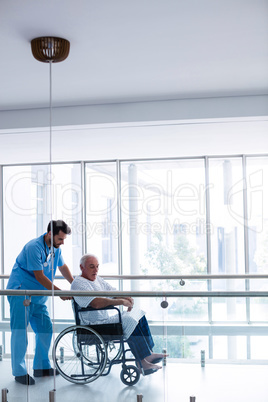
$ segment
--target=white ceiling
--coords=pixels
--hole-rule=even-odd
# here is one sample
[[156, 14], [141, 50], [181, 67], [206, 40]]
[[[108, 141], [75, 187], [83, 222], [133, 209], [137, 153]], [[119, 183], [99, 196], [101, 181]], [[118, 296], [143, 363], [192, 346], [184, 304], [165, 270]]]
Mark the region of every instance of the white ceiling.
[[82, 105], [174, 99], [268, 94], [268, 0], [86, 0], [0, 0], [0, 110], [5, 110], [47, 107], [49, 102], [49, 66], [34, 59], [31, 53], [30, 40], [40, 36], [58, 36], [68, 39], [71, 44], [70, 55], [66, 61], [52, 65], [53, 106]]

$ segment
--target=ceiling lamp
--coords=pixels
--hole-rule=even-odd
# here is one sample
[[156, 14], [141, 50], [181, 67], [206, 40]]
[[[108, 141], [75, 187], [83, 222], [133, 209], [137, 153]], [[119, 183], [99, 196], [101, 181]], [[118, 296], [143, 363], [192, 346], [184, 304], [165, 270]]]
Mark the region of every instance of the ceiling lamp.
[[64, 60], [68, 57], [70, 48], [70, 42], [66, 39], [55, 37], [39, 37], [31, 40], [31, 46], [33, 55], [38, 61], [47, 63], [51, 62], [55, 63], [60, 62]]
[[[57, 37], [39, 37], [31, 40], [31, 45], [32, 53], [35, 59], [41, 62], [49, 63], [49, 122], [49, 150], [50, 172], [51, 174], [52, 152], [52, 63], [60, 62], [64, 60], [68, 57], [70, 48], [70, 42], [65, 39]], [[51, 183], [51, 208], [53, 202], [52, 198], [53, 194], [52, 187]], [[53, 239], [53, 225], [51, 225], [51, 235]], [[50, 174], [51, 178], [53, 176]], [[53, 267], [53, 260], [52, 265]], [[52, 221], [52, 215], [51, 218]]]
[[[31, 45], [32, 53], [35, 59], [41, 62], [49, 63], [49, 163], [50, 171], [48, 187], [51, 195], [50, 200], [51, 222], [53, 219], [53, 196], [52, 173], [52, 63], [55, 63], [63, 61], [68, 57], [70, 48], [70, 42], [66, 39], [55, 37], [39, 37], [31, 40]], [[54, 272], [53, 268], [54, 262], [53, 251], [53, 241], [50, 248], [52, 267], [52, 277], [51, 279], [54, 283]], [[52, 310], [53, 324], [54, 322], [54, 303], [52, 303]], [[51, 225], [51, 236], [53, 239], [53, 225]], [[52, 287], [52, 298], [54, 298], [54, 287]], [[54, 376], [54, 390], [55, 388], [55, 374]], [[55, 334], [55, 332], [53, 328], [53, 338]]]

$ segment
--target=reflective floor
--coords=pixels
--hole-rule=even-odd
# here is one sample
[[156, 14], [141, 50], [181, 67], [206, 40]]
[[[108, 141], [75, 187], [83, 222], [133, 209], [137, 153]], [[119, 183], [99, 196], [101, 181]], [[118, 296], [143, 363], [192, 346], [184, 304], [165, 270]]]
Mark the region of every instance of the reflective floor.
[[196, 396], [196, 402], [268, 402], [268, 369], [266, 365], [208, 364], [203, 368], [198, 364], [183, 363], [169, 360], [167, 366], [155, 374], [141, 378], [135, 386], [129, 387], [124, 385], [120, 379], [120, 366], [114, 367], [108, 377], [99, 377], [95, 382], [85, 385], [77, 385], [69, 382], [57, 375], [55, 385], [53, 378], [37, 378], [34, 386], [26, 387], [15, 382], [11, 374], [10, 362], [8, 359], [0, 362], [0, 387], [8, 389], [8, 402], [28, 401], [49, 402], [49, 393], [56, 385], [55, 402], [67, 402], [71, 401], [88, 402], [136, 402], [138, 393], [143, 395], [142, 402], [190, 402], [190, 396]]

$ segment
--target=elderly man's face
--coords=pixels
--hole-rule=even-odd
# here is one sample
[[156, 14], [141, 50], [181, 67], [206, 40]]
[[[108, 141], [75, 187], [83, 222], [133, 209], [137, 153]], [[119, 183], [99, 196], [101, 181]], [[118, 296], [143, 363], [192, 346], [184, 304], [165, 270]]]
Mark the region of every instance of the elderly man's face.
[[83, 267], [81, 266], [82, 273], [82, 277], [83, 277], [91, 281], [95, 281], [96, 278], [98, 273], [99, 268], [99, 264], [98, 260], [94, 257], [90, 257], [86, 260], [85, 267]]

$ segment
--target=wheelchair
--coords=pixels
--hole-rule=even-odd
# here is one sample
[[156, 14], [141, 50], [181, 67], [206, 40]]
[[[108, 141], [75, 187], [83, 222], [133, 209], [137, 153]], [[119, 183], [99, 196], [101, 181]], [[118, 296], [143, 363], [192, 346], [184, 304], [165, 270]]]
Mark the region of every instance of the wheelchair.
[[74, 301], [72, 301], [76, 325], [64, 329], [56, 338], [52, 353], [55, 366], [63, 378], [73, 383], [80, 384], [84, 384], [92, 382], [101, 376], [105, 376], [109, 374], [113, 365], [120, 364], [122, 365], [120, 376], [121, 381], [126, 385], [131, 386], [136, 384], [140, 378], [140, 369], [134, 364], [136, 360], [134, 357], [127, 358], [126, 355], [131, 352], [129, 348], [125, 348], [125, 342], [123, 338], [123, 332], [121, 314], [120, 309], [112, 305], [98, 310], [115, 310], [118, 315], [118, 323], [85, 326], [80, 324], [79, 313], [85, 311], [97, 311], [90, 307], [82, 308]]

